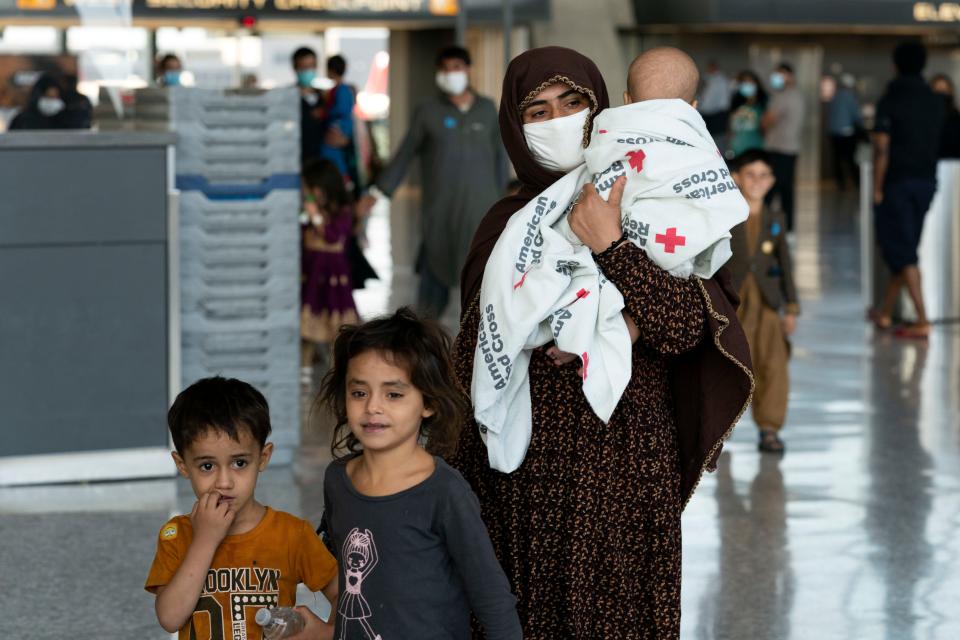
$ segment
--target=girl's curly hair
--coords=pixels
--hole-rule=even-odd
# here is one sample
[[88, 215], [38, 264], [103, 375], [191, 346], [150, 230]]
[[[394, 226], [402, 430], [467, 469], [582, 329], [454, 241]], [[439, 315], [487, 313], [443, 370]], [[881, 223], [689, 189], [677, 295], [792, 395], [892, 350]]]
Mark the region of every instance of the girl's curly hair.
[[414, 387], [422, 393], [426, 407], [434, 411], [432, 416], [423, 419], [419, 432], [429, 453], [447, 458], [455, 452], [460, 429], [470, 409], [469, 400], [458, 384], [450, 354], [452, 340], [437, 323], [419, 317], [406, 306], [393, 314], [358, 325], [347, 325], [341, 328], [333, 346], [333, 365], [324, 377], [315, 405], [330, 410], [336, 421], [331, 444], [331, 452], [335, 458], [361, 451], [360, 443], [348, 425], [346, 406], [347, 367], [350, 359], [369, 351], [376, 351], [390, 362], [406, 371]]

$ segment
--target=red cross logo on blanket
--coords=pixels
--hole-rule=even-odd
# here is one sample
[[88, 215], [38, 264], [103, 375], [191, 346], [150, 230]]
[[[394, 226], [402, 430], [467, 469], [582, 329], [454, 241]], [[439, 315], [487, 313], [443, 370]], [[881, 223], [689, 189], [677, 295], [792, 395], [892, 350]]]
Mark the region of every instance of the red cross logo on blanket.
[[565, 306], [569, 306], [574, 304], [579, 301], [584, 299], [590, 295], [590, 290], [584, 289], [586, 288], [582, 288], [576, 293], [576, 297]]
[[526, 278], [529, 271], [528, 272], [524, 272], [521, 278], [518, 282], [513, 285], [514, 290], [516, 290], [523, 286], [524, 283]]
[[630, 166], [639, 174], [643, 169], [643, 164], [646, 156], [644, 151], [641, 149], [634, 151], [630, 151], [626, 154], [629, 160]]
[[656, 234], [654, 242], [663, 244], [665, 253], [674, 254], [676, 246], [685, 246], [685, 237], [677, 235], [677, 228], [668, 228], [666, 231], [666, 235], [662, 234]]

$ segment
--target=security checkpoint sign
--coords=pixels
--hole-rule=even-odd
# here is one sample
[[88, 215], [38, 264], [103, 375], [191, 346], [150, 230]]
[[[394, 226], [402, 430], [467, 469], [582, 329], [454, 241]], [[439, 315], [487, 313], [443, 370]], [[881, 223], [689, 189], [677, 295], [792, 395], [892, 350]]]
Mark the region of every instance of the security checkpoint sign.
[[[236, 18], [252, 16], [259, 20], [302, 18], [327, 19], [341, 21], [378, 21], [409, 20], [433, 22], [439, 25], [451, 24], [459, 9], [461, 0], [0, 0], [0, 24], [4, 17], [32, 17], [45, 16], [67, 18], [96, 15], [102, 11], [104, 15], [111, 15], [129, 7], [133, 18], [212, 19]], [[502, 0], [470, 0], [468, 18], [473, 23], [492, 23], [501, 20]], [[519, 21], [543, 20], [549, 18], [549, 0], [513, 0], [515, 18]]]
[[48, 11], [55, 8], [57, 0], [17, 0], [16, 3], [17, 8], [26, 11]]

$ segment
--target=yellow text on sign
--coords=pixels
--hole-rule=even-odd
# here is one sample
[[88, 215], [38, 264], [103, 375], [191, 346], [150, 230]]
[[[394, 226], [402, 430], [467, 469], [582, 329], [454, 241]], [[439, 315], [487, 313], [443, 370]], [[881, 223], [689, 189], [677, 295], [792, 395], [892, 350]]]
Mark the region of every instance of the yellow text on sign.
[[913, 11], [914, 19], [919, 22], [960, 22], [960, 3], [950, 2], [937, 4], [928, 2], [919, 2], [914, 4]]
[[51, 10], [56, 8], [56, 0], [17, 0], [16, 3], [17, 8], [21, 10], [43, 10], [41, 11]]

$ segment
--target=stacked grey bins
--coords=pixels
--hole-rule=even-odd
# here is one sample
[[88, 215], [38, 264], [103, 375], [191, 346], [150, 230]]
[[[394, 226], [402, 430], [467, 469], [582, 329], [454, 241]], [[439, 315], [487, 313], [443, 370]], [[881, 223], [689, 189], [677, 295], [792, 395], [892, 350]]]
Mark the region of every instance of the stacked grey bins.
[[240, 378], [262, 390], [270, 405], [277, 462], [288, 463], [299, 438], [299, 282], [300, 278], [299, 227], [299, 101], [295, 89], [249, 92], [173, 88], [137, 91], [135, 109], [137, 128], [172, 130], [178, 134], [175, 158], [176, 183], [179, 193], [180, 279], [181, 283], [182, 383], [184, 387], [200, 378], [215, 375]]

